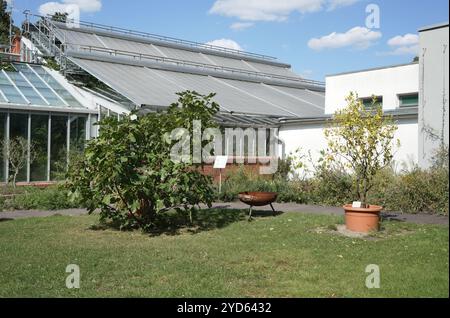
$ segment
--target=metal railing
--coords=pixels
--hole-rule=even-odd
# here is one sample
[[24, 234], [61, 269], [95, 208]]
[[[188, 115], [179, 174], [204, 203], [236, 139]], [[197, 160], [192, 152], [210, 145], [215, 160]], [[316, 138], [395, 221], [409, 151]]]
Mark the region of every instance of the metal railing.
[[248, 57], [270, 61], [278, 60], [276, 58], [271, 56], [249, 52], [217, 46], [198, 42], [180, 39], [172, 37], [158, 35], [150, 33], [117, 27], [87, 22], [80, 21], [79, 26], [86, 28], [90, 28], [96, 30], [104, 31], [123, 35], [134, 36], [146, 39], [150, 39], [168, 43], [176, 44], [190, 47], [195, 48], [199, 48], [219, 52]]
[[[182, 45], [194, 48], [201, 48], [214, 51], [259, 59], [270, 61], [278, 60], [276, 58], [271, 56], [222, 47], [193, 41], [185, 40], [173, 37], [159, 35], [151, 33], [118, 27], [83, 21], [76, 22], [68, 20], [71, 24], [90, 29], [109, 32], [121, 35], [125, 35], [139, 37], [145, 39], [150, 39], [168, 43]], [[57, 27], [55, 23], [59, 24], [64, 22], [53, 21], [51, 16], [45, 16], [34, 14], [27, 12], [26, 14], [27, 20], [31, 17], [39, 19], [40, 21], [44, 21], [53, 27]]]
[[137, 61], [150, 61], [160, 63], [167, 63], [179, 66], [183, 66], [194, 67], [203, 70], [208, 70], [218, 72], [224, 72], [234, 74], [239, 74], [249, 76], [255, 78], [261, 78], [261, 77], [273, 79], [290, 81], [322, 87], [325, 85], [323, 82], [305, 79], [298, 77], [293, 77], [262, 72], [251, 71], [235, 68], [200, 63], [189, 61], [146, 54], [114, 49], [110, 49], [102, 47], [82, 45], [67, 43], [65, 45], [66, 52], [70, 51], [93, 54], [102, 54], [106, 56], [122, 57]]
[[[27, 16], [26, 24], [27, 23], [26, 30], [29, 35], [32, 42], [45, 55], [53, 57], [63, 72], [67, 73], [71, 72], [76, 73], [80, 72], [80, 68], [72, 62], [68, 60], [64, 52], [64, 43], [57, 44], [58, 35], [55, 32], [58, 28], [51, 19], [45, 18], [40, 18], [37, 22], [33, 23], [30, 22]], [[64, 42], [64, 39], [59, 42]]]
[[[239, 74], [255, 78], [268, 78], [278, 80], [283, 80], [321, 87], [326, 86], [323, 82], [305, 79], [298, 77], [288, 76], [221, 66], [184, 60], [128, 51], [95, 46], [67, 43], [65, 38], [61, 39], [61, 34], [57, 35], [58, 25], [48, 17], [43, 17], [38, 15], [28, 14], [27, 21], [32, 25], [35, 32], [30, 31], [31, 37], [33, 42], [44, 49], [48, 55], [53, 56], [63, 71], [71, 72], [72, 71], [78, 72], [81, 68], [67, 59], [66, 51], [71, 50], [81, 52], [97, 53], [109, 56], [122, 57], [130, 58], [134, 60], [144, 60], [162, 63], [168, 63], [180, 66], [185, 66], [194, 67], [198, 69], [235, 74]], [[194, 42], [169, 37], [165, 37], [143, 32], [130, 30], [98, 24], [85, 22], [80, 22], [80, 26], [94, 28], [100, 30], [147, 37], [164, 41], [169, 40], [175, 43], [193, 45], [197, 47], [207, 47], [214, 48], [231, 53], [266, 59], [267, 60], [274, 60], [275, 58], [257, 54], [244, 52], [216, 47]], [[32, 16], [38, 18], [37, 22], [33, 24], [28, 21], [28, 16]], [[61, 44], [56, 44], [58, 37]]]

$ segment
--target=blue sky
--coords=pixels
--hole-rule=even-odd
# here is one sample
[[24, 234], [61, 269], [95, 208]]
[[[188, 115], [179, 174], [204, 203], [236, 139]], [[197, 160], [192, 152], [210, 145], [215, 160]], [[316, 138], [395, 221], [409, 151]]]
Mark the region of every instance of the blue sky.
[[[23, 20], [23, 10], [29, 9], [36, 13], [63, 8], [69, 3], [76, 3], [80, 5], [82, 20], [143, 31], [206, 43], [217, 40], [232, 40], [215, 42], [236, 45], [247, 51], [270, 55], [290, 64], [296, 72], [311, 79], [322, 80], [329, 74], [380, 66], [410, 62], [417, 51], [417, 30], [423, 26], [448, 21], [449, 1], [445, 0], [420, 1], [416, 0], [387, 0], [383, 1], [359, 0], [152, 0], [148, 1], [138, 0], [58, 0], [50, 1], [24, 0], [14, 0], [14, 17], [17, 24]], [[380, 10], [380, 24], [378, 29], [366, 24], [366, 7], [370, 4], [377, 4]]]

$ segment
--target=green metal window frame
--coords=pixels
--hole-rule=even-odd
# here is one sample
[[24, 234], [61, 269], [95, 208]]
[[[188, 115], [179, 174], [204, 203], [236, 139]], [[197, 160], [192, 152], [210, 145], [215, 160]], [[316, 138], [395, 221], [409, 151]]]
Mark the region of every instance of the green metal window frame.
[[419, 103], [419, 95], [418, 93], [414, 93], [412, 94], [408, 94], [400, 95], [398, 96], [399, 100], [399, 106], [402, 107], [418, 107]]

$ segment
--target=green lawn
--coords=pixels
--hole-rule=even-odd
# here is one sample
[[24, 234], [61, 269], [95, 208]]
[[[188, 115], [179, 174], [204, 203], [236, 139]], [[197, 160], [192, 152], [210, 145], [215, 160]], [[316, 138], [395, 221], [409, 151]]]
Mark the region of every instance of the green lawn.
[[[136, 232], [120, 232], [112, 230], [95, 230], [90, 226], [97, 223], [96, 216], [66, 217], [59, 216], [0, 222], [0, 297], [449, 297], [449, 247], [448, 226], [421, 226], [396, 222], [384, 223], [385, 233], [369, 239], [351, 239], [331, 233], [332, 225], [343, 222], [341, 217], [308, 215], [289, 213], [275, 217], [259, 217], [249, 224], [240, 211], [207, 212], [202, 216], [203, 224], [196, 232], [182, 230], [178, 233], [151, 236]], [[69, 291], [65, 286], [67, 264], [78, 264], [81, 269], [81, 289]], [[368, 290], [365, 286], [365, 267], [370, 264], [378, 264], [381, 270], [381, 288]]]

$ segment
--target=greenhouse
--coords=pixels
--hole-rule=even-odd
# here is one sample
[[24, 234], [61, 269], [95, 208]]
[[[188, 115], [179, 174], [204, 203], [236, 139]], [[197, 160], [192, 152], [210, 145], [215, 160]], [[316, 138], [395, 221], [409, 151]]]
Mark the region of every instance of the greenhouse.
[[7, 143], [15, 138], [21, 137], [27, 140], [28, 146], [27, 162], [21, 170], [17, 178], [17, 182], [39, 182], [56, 180], [65, 169], [72, 153], [82, 150], [86, 140], [91, 137], [91, 116], [98, 113], [83, 106], [68, 90], [62, 80], [58, 79], [42, 66], [24, 63], [11, 63], [11, 69], [0, 71], [0, 139], [2, 143], [0, 178], [1, 182], [6, 182], [10, 175], [7, 153]]

